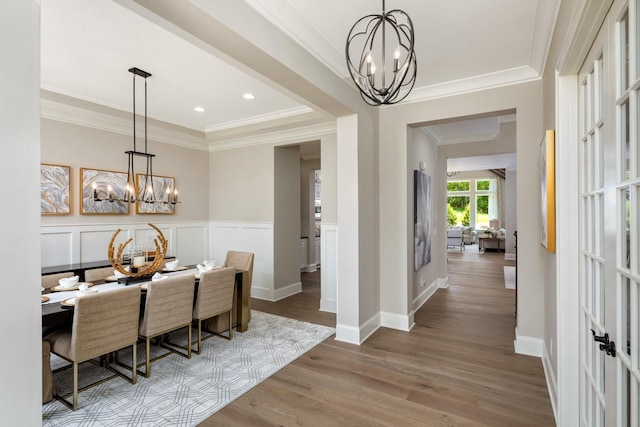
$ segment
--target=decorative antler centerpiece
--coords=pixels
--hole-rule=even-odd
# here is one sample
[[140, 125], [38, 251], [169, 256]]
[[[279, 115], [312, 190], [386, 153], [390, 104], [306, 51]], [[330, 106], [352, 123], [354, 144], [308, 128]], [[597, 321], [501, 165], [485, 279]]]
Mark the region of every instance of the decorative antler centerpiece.
[[132, 242], [133, 238], [130, 238], [123, 243], [118, 245], [117, 253], [114, 255], [115, 249], [114, 244], [115, 240], [121, 229], [118, 229], [113, 235], [110, 241], [108, 251], [108, 259], [115, 270], [129, 277], [136, 278], [145, 276], [149, 276], [161, 269], [167, 250], [168, 243], [160, 229], [148, 222], [149, 226], [156, 230], [158, 234], [154, 241], [156, 249], [153, 262], [142, 267], [138, 267], [135, 272], [133, 268], [129, 272], [122, 262], [122, 256], [127, 246]]

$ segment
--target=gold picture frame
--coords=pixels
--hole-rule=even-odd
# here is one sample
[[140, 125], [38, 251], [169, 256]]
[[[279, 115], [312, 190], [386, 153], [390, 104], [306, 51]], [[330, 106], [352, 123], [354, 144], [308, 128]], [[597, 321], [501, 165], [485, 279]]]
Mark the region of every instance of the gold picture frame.
[[540, 146], [541, 199], [541, 244], [545, 247], [548, 252], [555, 252], [556, 248], [555, 193], [555, 130], [547, 130]]
[[120, 215], [129, 215], [129, 203], [121, 200], [125, 198], [125, 191], [127, 183], [127, 173], [125, 172], [85, 168], [80, 168], [80, 211], [81, 215], [99, 215], [103, 214]]
[[[175, 214], [175, 210], [176, 204], [170, 203], [174, 198], [173, 192], [176, 188], [176, 181], [175, 177], [160, 176], [153, 174], [153, 180], [154, 194], [152, 198], [159, 201], [165, 200], [168, 203], [146, 203], [138, 201], [136, 204], [136, 214], [166, 214], [170, 215]], [[137, 187], [136, 192], [139, 200], [144, 199], [144, 193], [147, 186], [145, 174], [136, 174], [136, 183]]]
[[72, 200], [70, 187], [72, 170], [70, 166], [42, 163], [40, 164], [40, 175], [41, 215], [71, 215]]

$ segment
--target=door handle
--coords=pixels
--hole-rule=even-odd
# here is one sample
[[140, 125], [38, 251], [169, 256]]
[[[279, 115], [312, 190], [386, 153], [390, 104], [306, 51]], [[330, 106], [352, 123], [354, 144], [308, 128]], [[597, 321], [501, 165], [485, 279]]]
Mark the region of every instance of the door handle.
[[608, 333], [606, 333], [602, 336], [597, 336], [594, 330], [592, 328], [591, 330], [594, 341], [601, 343], [599, 346], [599, 350], [607, 352], [605, 353], [615, 358], [616, 356], [616, 346], [614, 341], [610, 341]]

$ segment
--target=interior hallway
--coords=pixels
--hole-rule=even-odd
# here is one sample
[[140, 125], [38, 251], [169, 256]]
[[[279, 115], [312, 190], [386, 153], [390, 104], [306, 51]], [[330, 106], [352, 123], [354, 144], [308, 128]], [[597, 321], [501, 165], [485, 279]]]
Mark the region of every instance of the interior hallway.
[[[415, 315], [415, 326], [409, 333], [383, 328], [378, 330], [361, 346], [342, 343], [329, 338], [205, 421], [202, 425], [301, 425], [344, 426], [348, 425], [427, 426], [555, 426], [541, 362], [538, 358], [514, 354], [513, 345], [515, 324], [514, 311], [515, 293], [504, 286], [503, 266], [516, 264], [497, 253], [448, 252], [449, 289], [440, 289]], [[335, 315], [319, 312], [319, 272], [303, 275], [303, 292], [277, 303], [253, 300], [251, 308], [301, 320], [335, 326]]]

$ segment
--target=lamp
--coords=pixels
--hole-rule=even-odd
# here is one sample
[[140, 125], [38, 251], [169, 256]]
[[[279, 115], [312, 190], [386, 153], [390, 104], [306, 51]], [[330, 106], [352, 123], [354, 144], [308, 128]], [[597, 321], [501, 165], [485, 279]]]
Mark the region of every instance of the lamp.
[[[134, 67], [127, 70], [133, 74], [133, 150], [125, 151], [128, 157], [127, 178], [127, 182], [124, 193], [124, 197], [120, 198], [114, 198], [114, 194], [111, 186], [108, 187], [107, 198], [100, 198], [97, 190], [97, 186], [94, 182], [93, 189], [93, 197], [95, 201], [104, 202], [117, 202], [163, 204], [174, 204], [178, 203], [178, 194], [177, 189], [167, 189], [167, 192], [157, 197], [155, 191], [153, 172], [153, 159], [155, 155], [148, 152], [147, 145], [147, 80], [152, 74], [138, 68]], [[137, 151], [136, 100], [136, 76], [144, 78], [144, 151]], [[134, 165], [136, 157], [141, 157], [145, 159], [146, 167], [144, 175], [144, 187], [141, 192], [135, 182], [136, 178]]]
[[[416, 57], [414, 49], [414, 31], [411, 19], [404, 11], [397, 9], [385, 12], [385, 0], [382, 0], [382, 15], [368, 15], [358, 20], [351, 29], [348, 36], [345, 49], [347, 66], [352, 79], [358, 88], [364, 101], [370, 105], [393, 104], [403, 100], [412, 90], [416, 77]], [[388, 68], [393, 71], [391, 80], [387, 85], [386, 72]], [[387, 49], [394, 50], [393, 57], [386, 57]], [[387, 26], [390, 30], [390, 40], [387, 40]], [[352, 62], [352, 58], [357, 59], [356, 63]]]

